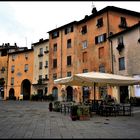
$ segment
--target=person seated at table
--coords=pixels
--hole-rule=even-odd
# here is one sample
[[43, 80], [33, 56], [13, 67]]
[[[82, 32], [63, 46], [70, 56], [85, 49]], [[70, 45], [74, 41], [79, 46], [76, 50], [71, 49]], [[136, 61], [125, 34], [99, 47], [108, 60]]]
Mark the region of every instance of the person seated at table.
[[107, 103], [110, 104], [114, 103], [114, 100], [111, 95], [108, 95]]

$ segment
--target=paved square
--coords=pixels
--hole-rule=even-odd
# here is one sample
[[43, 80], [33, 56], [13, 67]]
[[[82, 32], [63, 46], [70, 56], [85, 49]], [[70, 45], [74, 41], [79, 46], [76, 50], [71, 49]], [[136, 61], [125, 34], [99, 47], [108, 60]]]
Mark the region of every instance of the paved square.
[[39, 102], [29, 101], [0, 101], [0, 138], [13, 138], [11, 139], [18, 138], [30, 138], [34, 139], [35, 138], [42, 138], [46, 139], [53, 138], [61, 139], [66, 138], [73, 139], [80, 138], [84, 139], [89, 138], [131, 138], [135, 139], [136, 138], [140, 138], [140, 107], [134, 107], [133, 116], [118, 116], [106, 117], [94, 115], [89, 119], [91, 120], [82, 121], [78, 120], [73, 122], [68, 114], [64, 115], [59, 112], [49, 112], [48, 107], [49, 103], [45, 101], [44, 102], [38, 101]]

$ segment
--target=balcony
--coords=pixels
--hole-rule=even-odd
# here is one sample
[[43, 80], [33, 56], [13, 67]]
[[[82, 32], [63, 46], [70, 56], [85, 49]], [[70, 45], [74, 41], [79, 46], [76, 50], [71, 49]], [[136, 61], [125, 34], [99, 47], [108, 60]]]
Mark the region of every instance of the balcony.
[[45, 65], [47, 66], [43, 66], [46, 68], [48, 68], [48, 65]]
[[120, 52], [121, 52], [124, 47], [124, 44], [123, 43], [119, 43], [116, 49]]
[[42, 85], [41, 84], [43, 83], [43, 79], [39, 79], [37, 83], [38, 84]]
[[38, 57], [42, 57], [44, 55], [42, 54], [38, 54]]
[[49, 50], [45, 50], [47, 51], [44, 51], [44, 53], [49, 53]]

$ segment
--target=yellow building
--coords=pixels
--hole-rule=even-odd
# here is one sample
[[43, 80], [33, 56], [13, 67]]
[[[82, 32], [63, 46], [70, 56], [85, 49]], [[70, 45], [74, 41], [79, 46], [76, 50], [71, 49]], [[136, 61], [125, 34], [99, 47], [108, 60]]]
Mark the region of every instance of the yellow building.
[[48, 82], [49, 78], [48, 71], [48, 62], [49, 58], [48, 60], [49, 50], [49, 39], [44, 39], [46, 40], [40, 39], [39, 42], [33, 43], [32, 45], [34, 53], [34, 62], [35, 62], [33, 66], [33, 73], [32, 90], [32, 94], [37, 94], [42, 97], [43, 96], [48, 94]]
[[7, 91], [5, 97], [5, 98], [12, 99], [19, 99], [22, 95], [24, 100], [29, 100], [31, 95], [32, 86], [31, 86], [33, 78], [33, 72], [34, 58], [33, 49], [19, 49], [19, 50], [15, 52], [9, 53], [8, 57], [8, 74]]
[[10, 45], [10, 43], [3, 43], [0, 47], [0, 99], [4, 99], [4, 95], [7, 91], [7, 78], [8, 74], [7, 76], [8, 70], [8, 54], [9, 52], [13, 52], [19, 49], [19, 48], [16, 44], [16, 42], [14, 45]]

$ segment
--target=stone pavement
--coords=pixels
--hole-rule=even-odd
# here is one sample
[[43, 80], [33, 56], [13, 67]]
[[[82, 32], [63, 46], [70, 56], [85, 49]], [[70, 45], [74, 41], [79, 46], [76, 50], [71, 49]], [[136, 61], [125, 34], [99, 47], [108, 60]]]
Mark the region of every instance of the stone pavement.
[[96, 139], [101, 138], [99, 139], [113, 138], [117, 139], [121, 138], [122, 139], [126, 138], [136, 139], [140, 138], [140, 107], [134, 107], [133, 110], [133, 115], [131, 116], [116, 116], [109, 117], [93, 115], [90, 119], [91, 120], [82, 121], [78, 120], [73, 122], [68, 114], [64, 115], [59, 112], [49, 112], [48, 107], [49, 102], [43, 101], [45, 102], [37, 101], [39, 102], [31, 101], [0, 101], [0, 139], [8, 138], [11, 139], [18, 139], [16, 138], [23, 139], [51, 139], [55, 138], [58, 139], [65, 139], [63, 138], [72, 139], [88, 139], [86, 138]]

